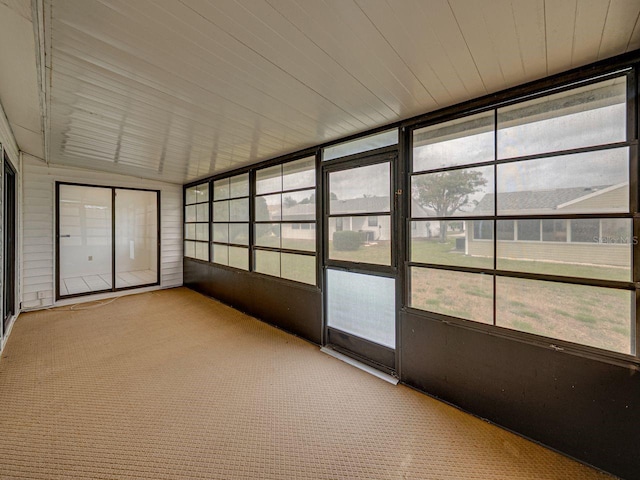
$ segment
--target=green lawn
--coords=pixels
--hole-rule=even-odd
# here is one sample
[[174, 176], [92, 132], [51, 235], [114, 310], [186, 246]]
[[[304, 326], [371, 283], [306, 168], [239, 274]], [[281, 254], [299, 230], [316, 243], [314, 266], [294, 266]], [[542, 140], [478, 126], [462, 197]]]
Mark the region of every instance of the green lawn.
[[[567, 263], [509, 259], [498, 258], [498, 269], [505, 270], [545, 274], [611, 280], [630, 281], [630, 272], [629, 268], [610, 266], [584, 265]], [[455, 250], [455, 238], [449, 238], [447, 242], [441, 243], [436, 240], [415, 240], [412, 245], [411, 261], [447, 265], [452, 265], [482, 268], [493, 268], [493, 258], [483, 257], [474, 257], [466, 255], [462, 252]]]
[[[498, 277], [497, 282], [497, 325], [505, 327], [620, 352], [630, 353], [631, 294], [627, 291], [584, 286]], [[411, 290], [411, 304], [417, 308], [486, 323], [493, 323], [493, 276], [415, 268], [412, 273]], [[552, 262], [500, 259], [499, 268], [508, 270], [569, 276], [629, 281], [629, 270], [625, 268]], [[415, 261], [446, 265], [456, 265], [492, 269], [494, 259], [467, 256], [455, 249], [455, 238], [449, 238], [448, 242], [428, 241], [414, 241], [412, 257]], [[389, 264], [389, 242], [363, 246], [354, 252], [330, 250], [330, 258], [380, 264]]]
[[[497, 325], [523, 331], [625, 353], [630, 351], [630, 327], [633, 314], [631, 293], [627, 291], [576, 285], [498, 277], [496, 286], [498, 294], [496, 303]], [[438, 270], [429, 270], [417, 267], [411, 271], [411, 305], [416, 308], [481, 322], [493, 324], [493, 276]], [[630, 271], [625, 268], [564, 263], [500, 259], [499, 268], [508, 270], [580, 277], [628, 281]], [[449, 238], [448, 242], [418, 240], [413, 242], [412, 260], [420, 262], [448, 265], [456, 265], [492, 269], [493, 259], [467, 256], [455, 249], [455, 238]], [[266, 256], [261, 268], [281, 273], [283, 277], [315, 284], [315, 257], [304, 257], [299, 255]], [[335, 259], [376, 264], [390, 264], [390, 242], [381, 242], [361, 247], [355, 251], [336, 251], [330, 241], [329, 257]], [[285, 240], [288, 248], [310, 249], [316, 247], [313, 240]], [[279, 238], [272, 237], [270, 246], [279, 247]]]

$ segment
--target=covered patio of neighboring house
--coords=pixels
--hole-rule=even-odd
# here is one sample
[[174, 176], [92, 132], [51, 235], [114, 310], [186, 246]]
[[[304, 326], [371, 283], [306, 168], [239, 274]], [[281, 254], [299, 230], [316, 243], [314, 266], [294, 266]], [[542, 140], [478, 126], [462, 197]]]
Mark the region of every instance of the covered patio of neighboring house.
[[[623, 204], [628, 195], [628, 182], [614, 185], [608, 185], [499, 193], [497, 200], [497, 207], [501, 215], [558, 215], [559, 218], [499, 220], [497, 224], [498, 257], [502, 259], [527, 260], [542, 262], [584, 263], [587, 258], [591, 264], [615, 267], [629, 266], [630, 245], [633, 241], [629, 220], [616, 218], [570, 218], [575, 214], [611, 211], [610, 205]], [[493, 257], [493, 220], [473, 220], [471, 228], [466, 229], [465, 253], [470, 256]], [[484, 196], [473, 211], [475, 215], [492, 215], [495, 199], [492, 193]]]

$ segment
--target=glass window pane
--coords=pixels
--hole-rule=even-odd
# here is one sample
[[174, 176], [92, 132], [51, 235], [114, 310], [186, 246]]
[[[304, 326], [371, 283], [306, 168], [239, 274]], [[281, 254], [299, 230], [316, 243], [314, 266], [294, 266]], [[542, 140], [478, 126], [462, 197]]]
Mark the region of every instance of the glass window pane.
[[289, 253], [281, 253], [281, 277], [303, 283], [314, 285], [316, 284], [316, 269], [315, 256], [287, 254]]
[[[493, 268], [493, 220], [477, 220], [475, 221], [413, 221], [411, 229], [411, 261], [425, 263], [482, 268]], [[442, 232], [446, 233], [443, 239]]]
[[[70, 295], [112, 289], [112, 190], [107, 188], [71, 185], [60, 185], [59, 198], [60, 267], [59, 271], [60, 295]], [[116, 236], [116, 245], [127, 242], [129, 237]], [[134, 218], [136, 212], [131, 212]], [[136, 237], [132, 236], [134, 242]]]
[[[503, 270], [608, 280], [631, 281], [632, 243], [632, 224], [630, 219], [583, 219], [570, 222], [587, 222], [587, 227], [581, 231], [584, 236], [584, 242], [566, 242], [566, 228], [562, 230], [558, 224], [556, 231], [548, 231], [549, 235], [558, 232], [557, 240], [534, 243], [521, 241], [497, 242], [497, 268]], [[603, 223], [603, 234], [601, 238], [598, 233], [600, 221]], [[611, 236], [604, 234], [605, 221], [609, 229]], [[551, 220], [550, 222], [566, 224], [567, 220]], [[520, 219], [518, 225], [518, 239], [520, 236]], [[557, 241], [563, 234], [565, 241]]]
[[498, 109], [498, 158], [506, 158], [585, 147], [595, 145], [626, 141], [626, 76], [613, 79], [532, 100], [507, 107]]
[[219, 201], [213, 203], [213, 222], [229, 222], [229, 201]]
[[497, 325], [503, 327], [627, 354], [632, 353], [631, 325], [635, 315], [632, 307], [634, 299], [632, 292], [597, 287], [503, 277], [497, 277], [496, 289], [497, 301]]
[[204, 204], [200, 204], [196, 205], [196, 220], [199, 222], [208, 222], [209, 220], [209, 203], [202, 203]]
[[282, 166], [283, 170], [283, 175], [282, 186], [283, 190], [291, 190], [303, 188], [315, 188], [316, 181], [315, 174], [315, 157], [309, 157], [307, 158], [287, 163]]
[[274, 194], [276, 195], [259, 196], [255, 197], [255, 220], [259, 221], [281, 220], [281, 194]]
[[277, 165], [272, 167], [261, 169], [256, 172], [256, 194], [260, 195], [265, 193], [278, 192], [282, 191], [282, 165]]
[[442, 172], [418, 175], [412, 177], [412, 188], [411, 215], [415, 218], [420, 218], [437, 216], [441, 217], [487, 215], [493, 215], [494, 211], [494, 166], [454, 170]]
[[626, 219], [615, 219], [609, 218], [609, 219], [600, 219], [600, 232], [599, 243], [604, 244], [632, 244], [638, 240], [632, 237], [632, 228], [631, 221]]
[[229, 224], [229, 243], [234, 244], [248, 245], [249, 239], [249, 234], [248, 223], [242, 224]]
[[185, 222], [195, 222], [196, 220], [196, 205], [188, 205], [190, 206], [185, 206]]
[[208, 202], [209, 202], [209, 186], [208, 182], [199, 185], [196, 187], [197, 191], [196, 196], [197, 194], [197, 203]]
[[202, 223], [200, 224], [196, 224], [196, 240], [207, 241], [209, 241], [209, 233], [208, 229], [209, 225], [208, 223]]
[[512, 220], [501, 220], [497, 222], [497, 240], [515, 240], [515, 222]]
[[[498, 214], [546, 214], [622, 212], [628, 212], [629, 202], [628, 170], [629, 156], [627, 148], [614, 149], [517, 162], [498, 165]], [[481, 204], [494, 199], [492, 195], [482, 200]]]
[[375, 212], [390, 212], [390, 164], [387, 162], [329, 173], [330, 203], [330, 214], [360, 213]]
[[249, 253], [247, 248], [237, 247], [229, 247], [228, 254], [228, 265], [232, 267], [244, 270], [248, 270], [249, 266], [248, 257]]
[[194, 186], [190, 187], [185, 190], [185, 204], [187, 205], [196, 203], [197, 194], [196, 193], [197, 188], [198, 187]]
[[[468, 237], [469, 242], [481, 240], [493, 240], [493, 236], [494, 224], [493, 220], [478, 220], [472, 222], [472, 226], [469, 231], [470, 237]], [[470, 249], [471, 247], [471, 243], [469, 243]]]
[[254, 268], [256, 272], [274, 276], [280, 277], [280, 253], [276, 252], [259, 250], [255, 250], [255, 263]]
[[212, 262], [224, 265], [228, 265], [229, 261], [229, 248], [227, 245], [223, 245], [213, 244], [212, 247]]
[[324, 149], [322, 155], [322, 161], [330, 160], [387, 146], [398, 144], [398, 129], [391, 130], [335, 145]]
[[494, 111], [487, 112], [437, 124], [413, 131], [413, 171], [416, 172], [460, 165], [464, 165], [494, 160]]
[[303, 191], [284, 193], [282, 196], [282, 221], [301, 220], [315, 220], [316, 216], [315, 190], [305, 190]]
[[389, 215], [380, 215], [378, 219], [378, 227], [368, 227], [368, 216], [329, 218], [328, 236], [329, 240], [329, 258], [335, 260], [386, 265], [391, 265], [391, 240], [390, 219]]
[[542, 221], [543, 241], [548, 242], [567, 242], [567, 220], [563, 219], [547, 219]]
[[597, 219], [575, 219], [570, 221], [570, 242], [591, 243], [597, 243], [600, 235], [600, 221]]
[[309, 251], [316, 251], [316, 235], [315, 224], [287, 223], [281, 224], [282, 248], [287, 249]]
[[229, 179], [225, 178], [220, 180], [214, 181], [213, 194], [213, 201], [220, 200], [224, 200], [229, 198]]
[[395, 282], [392, 278], [328, 269], [327, 274], [327, 321], [329, 326], [379, 344], [395, 349]]
[[196, 225], [194, 224], [186, 224], [185, 227], [185, 239], [189, 239], [194, 240], [196, 239]]
[[202, 260], [208, 261], [209, 258], [208, 243], [200, 242], [196, 242], [195, 249], [196, 247], [195, 258]]
[[255, 233], [254, 244], [258, 246], [277, 248], [281, 248], [280, 241], [280, 224], [255, 224]]
[[184, 256], [187, 257], [191, 258], [195, 258], [195, 243], [197, 242], [191, 241], [185, 241], [184, 244]]
[[249, 178], [248, 174], [242, 174], [230, 178], [230, 191], [229, 196], [230, 198], [245, 197], [249, 195]]
[[212, 224], [213, 237], [213, 241], [223, 243], [229, 243], [229, 231], [228, 224], [224, 223], [218, 224]]
[[410, 271], [411, 279], [410, 290], [411, 288], [410, 306], [418, 309], [488, 324], [493, 324], [493, 275], [449, 271], [445, 270], [411, 267]]
[[528, 219], [524, 220], [517, 220], [517, 241], [540, 241], [541, 237], [541, 224], [540, 220], [534, 219]]
[[[152, 284], [157, 282], [158, 260], [158, 213], [157, 208], [158, 196], [157, 192], [120, 189], [115, 189], [115, 230], [116, 246], [115, 250], [116, 282], [116, 288], [129, 287], [139, 285]], [[201, 233], [200, 225], [196, 225], [196, 240]], [[208, 239], [207, 224], [203, 224], [204, 232]]]
[[231, 200], [229, 203], [229, 220], [235, 222], [241, 222], [249, 220], [249, 198], [243, 198], [241, 199]]

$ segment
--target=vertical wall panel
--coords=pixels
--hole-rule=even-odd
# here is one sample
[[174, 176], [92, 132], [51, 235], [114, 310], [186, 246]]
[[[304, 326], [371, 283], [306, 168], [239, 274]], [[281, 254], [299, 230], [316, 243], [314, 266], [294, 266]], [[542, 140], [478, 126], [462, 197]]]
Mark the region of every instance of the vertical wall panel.
[[[23, 211], [23, 259], [21, 271], [23, 279], [22, 308], [29, 309], [50, 306], [54, 304], [55, 290], [55, 220], [54, 216], [55, 202], [55, 182], [60, 181], [96, 185], [156, 189], [161, 191], [161, 258], [159, 267], [161, 274], [161, 288], [182, 285], [182, 186], [132, 177], [58, 166], [49, 166], [32, 158], [25, 158], [22, 201]], [[38, 292], [43, 292], [44, 298], [38, 299]]]

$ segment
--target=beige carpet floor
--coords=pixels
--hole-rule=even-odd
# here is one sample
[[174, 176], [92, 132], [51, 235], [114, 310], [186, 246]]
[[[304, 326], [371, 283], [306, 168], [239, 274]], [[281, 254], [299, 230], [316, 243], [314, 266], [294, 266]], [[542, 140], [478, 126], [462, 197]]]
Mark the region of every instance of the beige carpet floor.
[[0, 478], [68, 479], [379, 479], [589, 479], [610, 477], [403, 386], [394, 386], [320, 352], [319, 348], [187, 289], [183, 288], [123, 297], [101, 307], [78, 310], [63, 308], [20, 315], [0, 361]]

